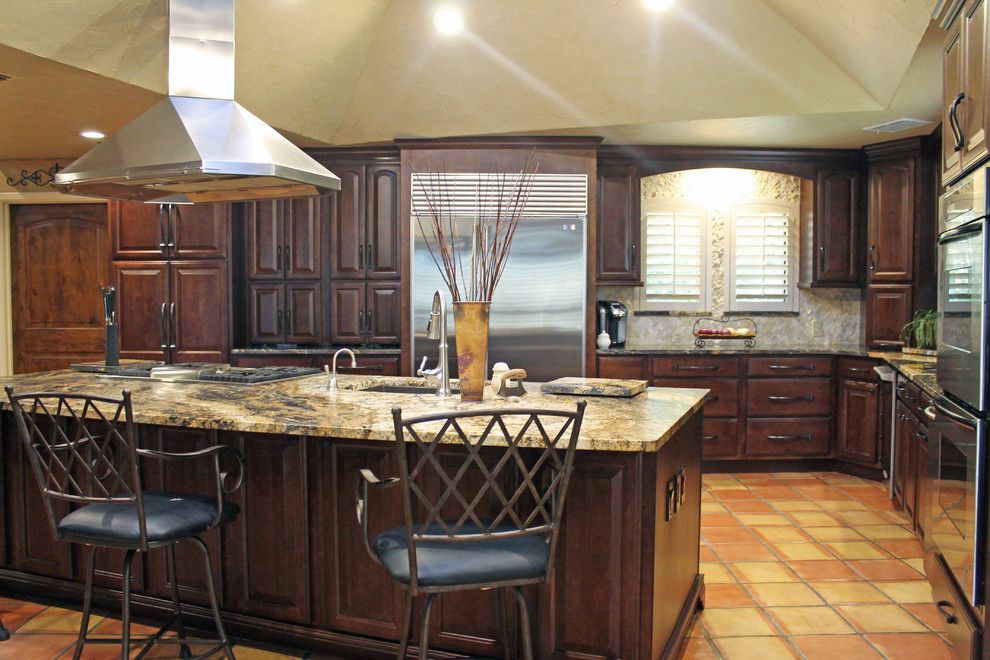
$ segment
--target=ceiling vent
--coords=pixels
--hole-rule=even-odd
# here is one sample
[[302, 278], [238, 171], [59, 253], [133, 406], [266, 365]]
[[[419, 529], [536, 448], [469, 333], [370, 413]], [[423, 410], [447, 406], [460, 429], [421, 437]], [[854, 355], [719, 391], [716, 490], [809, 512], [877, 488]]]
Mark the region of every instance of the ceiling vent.
[[908, 118], [902, 118], [867, 127], [862, 130], [880, 133], [896, 133], [926, 125], [932, 123], [931, 121]]

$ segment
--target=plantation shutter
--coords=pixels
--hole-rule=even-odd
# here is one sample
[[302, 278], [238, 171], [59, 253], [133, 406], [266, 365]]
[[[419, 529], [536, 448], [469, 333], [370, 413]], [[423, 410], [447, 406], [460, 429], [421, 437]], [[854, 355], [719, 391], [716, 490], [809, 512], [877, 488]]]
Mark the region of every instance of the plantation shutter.
[[791, 214], [785, 207], [772, 206], [746, 205], [732, 209], [730, 227], [731, 236], [729, 309], [741, 311], [792, 311], [796, 309], [795, 284], [794, 280], [796, 252], [792, 237]]
[[705, 239], [707, 226], [707, 213], [701, 209], [670, 208], [647, 213], [645, 227], [644, 293], [648, 304], [655, 309], [672, 310], [704, 310], [707, 305], [707, 244]]

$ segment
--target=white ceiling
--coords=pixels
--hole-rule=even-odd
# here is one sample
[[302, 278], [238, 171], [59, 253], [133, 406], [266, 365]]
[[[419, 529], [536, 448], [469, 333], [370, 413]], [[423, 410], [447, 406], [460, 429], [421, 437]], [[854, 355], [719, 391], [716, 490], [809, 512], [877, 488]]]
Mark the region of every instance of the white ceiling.
[[[302, 145], [384, 143], [395, 137], [432, 137], [504, 133], [604, 135], [611, 142], [761, 146], [852, 147], [891, 137], [861, 132], [861, 127], [905, 116], [939, 119], [941, 33], [929, 24], [933, 0], [681, 0], [666, 14], [650, 14], [638, 0], [444, 0], [462, 8], [467, 30], [457, 37], [442, 36], [432, 26], [432, 13], [441, 0], [236, 0], [237, 100]], [[76, 134], [85, 127], [113, 132], [158, 99], [166, 87], [166, 0], [4, 0], [0, 7], [0, 72], [17, 77], [0, 85], [0, 159], [77, 155], [89, 146]]]

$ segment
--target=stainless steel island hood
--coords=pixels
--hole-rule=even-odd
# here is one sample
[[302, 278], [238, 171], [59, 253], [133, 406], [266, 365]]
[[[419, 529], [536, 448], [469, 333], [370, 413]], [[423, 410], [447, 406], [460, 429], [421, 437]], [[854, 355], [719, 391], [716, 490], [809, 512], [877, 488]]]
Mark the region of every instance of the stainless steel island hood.
[[340, 179], [234, 100], [234, 0], [169, 0], [169, 96], [58, 173], [53, 184], [64, 193], [151, 203], [188, 203], [254, 200], [270, 198], [313, 196], [340, 189]]

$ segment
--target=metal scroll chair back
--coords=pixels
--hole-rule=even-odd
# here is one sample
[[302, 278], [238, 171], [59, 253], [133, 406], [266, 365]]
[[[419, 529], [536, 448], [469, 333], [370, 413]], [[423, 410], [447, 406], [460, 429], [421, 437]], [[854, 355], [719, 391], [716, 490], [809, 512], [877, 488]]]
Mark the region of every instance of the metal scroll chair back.
[[[416, 546], [422, 541], [457, 543], [540, 535], [549, 546], [545, 578], [551, 571], [561, 516], [586, 402], [580, 401], [574, 411], [523, 409], [502, 409], [434, 414], [403, 419], [400, 408], [393, 409], [410, 574], [410, 589], [413, 594], [418, 592]], [[447, 452], [440, 456], [440, 447], [453, 445], [467, 451], [451, 461]], [[482, 478], [480, 487], [476, 486], [478, 472]]]
[[58, 538], [58, 518], [55, 510], [58, 500], [78, 504], [112, 503], [133, 504], [137, 508], [142, 548], [147, 548], [147, 537], [131, 402], [130, 392], [125, 390], [120, 399], [97, 396], [47, 392], [14, 395], [12, 387], [6, 388], [22, 442], [43, 495], [46, 510], [54, 536]]

